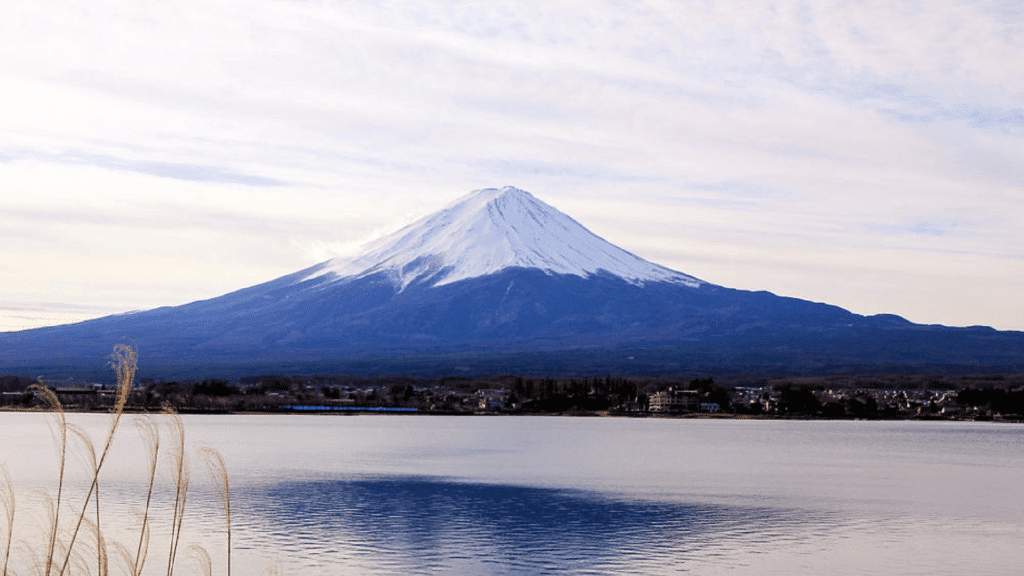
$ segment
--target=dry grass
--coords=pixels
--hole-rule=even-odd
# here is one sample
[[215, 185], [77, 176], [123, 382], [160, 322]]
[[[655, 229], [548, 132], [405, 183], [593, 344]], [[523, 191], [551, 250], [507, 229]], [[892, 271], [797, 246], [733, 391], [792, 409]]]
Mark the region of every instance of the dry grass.
[[11, 480], [8, 470], [4, 467], [0, 481], [0, 506], [3, 506], [6, 530], [4, 550], [3, 571], [4, 576], [8, 575], [8, 569], [12, 542], [14, 531], [15, 503], [15, 497]]
[[[136, 351], [125, 344], [114, 347], [112, 364], [117, 376], [116, 395], [105, 436], [96, 443], [83, 428], [68, 422], [59, 400], [51, 389], [35, 384], [32, 389], [55, 416], [51, 426], [57, 457], [57, 480], [55, 494], [43, 494], [49, 504], [45, 530], [46, 538], [41, 548], [15, 537], [15, 492], [6, 469], [0, 470], [0, 521], [3, 576], [18, 574], [8, 565], [13, 553], [20, 545], [23, 556], [31, 559], [27, 569], [39, 576], [69, 576], [81, 574], [109, 576], [113, 559], [117, 573], [141, 576], [146, 565], [150, 544], [153, 539], [152, 506], [161, 447], [160, 427], [154, 417], [143, 416], [135, 420], [146, 452], [148, 484], [144, 506], [139, 513], [138, 535], [129, 542], [108, 542], [103, 529], [106, 525], [101, 504], [101, 476], [120, 426], [126, 402], [134, 380], [137, 363]], [[172, 516], [167, 541], [166, 576], [174, 575], [182, 537], [190, 479], [189, 458], [186, 452], [185, 433], [181, 420], [172, 410], [166, 408], [160, 417], [167, 422], [170, 433], [169, 449], [173, 496]], [[210, 470], [216, 491], [224, 510], [226, 539], [226, 575], [231, 576], [231, 513], [229, 480], [224, 460], [214, 449], [205, 448], [200, 453]], [[68, 501], [66, 481], [69, 455], [73, 455], [84, 461], [88, 475], [88, 488], [80, 502]], [[199, 545], [189, 545], [187, 551], [201, 574], [212, 574], [212, 561], [209, 551]], [[118, 526], [118, 534], [130, 533], [125, 526]], [[69, 452], [69, 439], [78, 448]]]

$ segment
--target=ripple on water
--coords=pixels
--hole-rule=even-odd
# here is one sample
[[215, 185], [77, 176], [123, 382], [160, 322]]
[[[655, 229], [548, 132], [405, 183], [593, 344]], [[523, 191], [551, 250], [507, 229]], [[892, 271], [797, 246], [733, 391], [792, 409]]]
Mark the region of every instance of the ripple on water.
[[721, 567], [737, 564], [735, 557], [762, 552], [781, 540], [805, 539], [834, 527], [836, 519], [824, 513], [784, 509], [631, 500], [577, 490], [456, 482], [441, 479], [398, 477], [286, 482], [249, 491], [235, 499], [244, 537], [270, 536], [273, 548], [313, 572], [343, 565], [347, 573], [460, 574], [660, 574], [712, 564]]

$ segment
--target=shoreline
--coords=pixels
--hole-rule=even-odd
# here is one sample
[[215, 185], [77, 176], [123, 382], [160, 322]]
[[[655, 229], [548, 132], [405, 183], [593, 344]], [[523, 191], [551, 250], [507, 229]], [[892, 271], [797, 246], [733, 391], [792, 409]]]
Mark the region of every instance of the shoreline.
[[[568, 418], [623, 418], [646, 419], [685, 420], [816, 421], [912, 422], [975, 422], [1024, 424], [1024, 417], [1000, 417], [962, 418], [943, 416], [931, 416], [908, 418], [854, 418], [770, 415], [694, 413], [664, 414], [659, 413], [635, 414], [612, 413], [608, 411], [584, 412], [482, 412], [440, 411], [380, 411], [367, 406], [365, 410], [353, 409], [342, 412], [330, 410], [280, 410], [248, 411], [189, 409], [173, 410], [180, 415], [207, 415], [230, 416], [267, 415], [329, 415], [342, 417], [351, 416], [376, 415], [400, 417], [419, 416], [500, 417], [515, 417], [534, 416]], [[56, 410], [33, 407], [0, 406], [0, 413], [38, 413], [43, 414], [56, 413]], [[109, 410], [63, 407], [60, 411], [66, 414], [110, 414]], [[150, 410], [125, 407], [123, 415], [158, 415], [166, 413], [162, 410]]]

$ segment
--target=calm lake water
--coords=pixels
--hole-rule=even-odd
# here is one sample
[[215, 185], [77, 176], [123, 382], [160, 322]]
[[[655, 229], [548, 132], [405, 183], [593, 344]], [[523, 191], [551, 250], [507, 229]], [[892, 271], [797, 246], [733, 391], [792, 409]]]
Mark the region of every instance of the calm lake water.
[[[231, 477], [234, 514], [233, 573], [238, 574], [366, 575], [373, 574], [778, 574], [1024, 574], [1024, 425], [935, 422], [844, 422], [634, 419], [606, 418], [268, 415], [183, 417], [193, 459], [185, 538], [210, 550], [216, 573], [223, 573], [223, 519], [205, 469], [193, 450], [198, 446], [216, 447], [225, 458]], [[53, 415], [0, 413], [0, 462], [6, 465], [18, 490], [17, 539], [25, 540], [14, 561], [29, 562], [23, 549], [42, 539], [46, 492], [55, 492], [56, 462], [50, 430]], [[130, 416], [115, 442], [101, 488], [104, 532], [110, 541], [137, 542], [135, 511], [144, 504], [146, 455]], [[162, 456], [148, 573], [166, 573], [171, 473]], [[99, 439], [108, 420], [101, 415], [72, 415], [68, 418]], [[82, 458], [69, 458], [70, 492], [80, 493], [84, 476]], [[176, 573], [196, 573], [183, 543]]]

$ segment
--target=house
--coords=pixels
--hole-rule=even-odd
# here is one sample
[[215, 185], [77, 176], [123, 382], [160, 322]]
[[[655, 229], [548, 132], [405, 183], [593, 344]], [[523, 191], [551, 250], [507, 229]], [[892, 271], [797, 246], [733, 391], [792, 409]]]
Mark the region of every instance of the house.
[[478, 398], [478, 410], [496, 411], [504, 409], [508, 398], [507, 390], [499, 389], [479, 389], [474, 395]]

